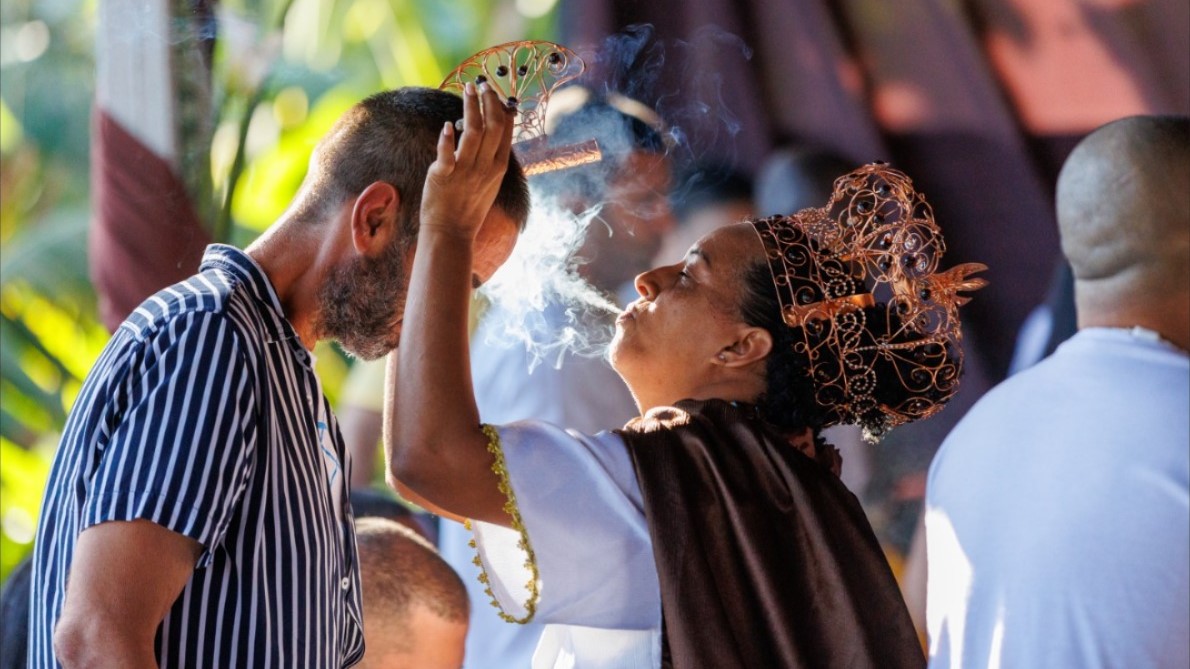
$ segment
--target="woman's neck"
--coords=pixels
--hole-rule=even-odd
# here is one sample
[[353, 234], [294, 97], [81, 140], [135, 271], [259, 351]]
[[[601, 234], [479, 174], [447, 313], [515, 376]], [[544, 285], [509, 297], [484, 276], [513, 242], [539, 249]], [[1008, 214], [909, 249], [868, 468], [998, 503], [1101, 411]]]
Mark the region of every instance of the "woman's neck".
[[641, 415], [656, 407], [672, 406], [681, 400], [696, 400], [701, 401], [717, 399], [729, 402], [755, 403], [763, 392], [765, 386], [752, 378], [722, 379], [686, 388], [658, 388], [650, 392], [646, 390], [642, 392], [629, 384]]

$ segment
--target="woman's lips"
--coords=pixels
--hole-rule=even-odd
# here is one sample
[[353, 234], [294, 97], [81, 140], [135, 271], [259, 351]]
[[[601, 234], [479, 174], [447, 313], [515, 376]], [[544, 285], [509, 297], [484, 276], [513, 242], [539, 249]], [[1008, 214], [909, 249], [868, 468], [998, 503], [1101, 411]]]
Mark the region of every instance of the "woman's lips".
[[620, 315], [616, 319], [617, 324], [625, 322], [629, 320], [635, 320], [637, 313], [643, 308], [643, 304], [639, 299], [629, 304]]

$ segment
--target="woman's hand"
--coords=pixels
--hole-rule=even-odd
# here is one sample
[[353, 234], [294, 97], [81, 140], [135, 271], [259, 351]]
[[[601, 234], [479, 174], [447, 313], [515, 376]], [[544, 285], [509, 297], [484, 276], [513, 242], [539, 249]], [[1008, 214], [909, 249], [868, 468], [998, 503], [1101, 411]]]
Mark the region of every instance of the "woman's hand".
[[490, 211], [508, 166], [515, 112], [504, 104], [494, 90], [484, 84], [477, 90], [474, 84], [466, 83], [463, 94], [464, 110], [462, 135], [456, 146], [456, 132], [453, 124], [445, 124], [438, 140], [436, 161], [429, 168], [423, 191], [420, 224], [422, 234], [431, 230], [458, 236], [473, 241], [478, 230]]

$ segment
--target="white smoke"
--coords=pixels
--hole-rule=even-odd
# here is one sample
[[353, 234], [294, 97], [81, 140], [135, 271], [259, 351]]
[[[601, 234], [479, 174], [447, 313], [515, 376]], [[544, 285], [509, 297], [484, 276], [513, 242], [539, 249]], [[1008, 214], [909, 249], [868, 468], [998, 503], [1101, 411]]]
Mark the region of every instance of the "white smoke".
[[[580, 275], [579, 269], [585, 261], [578, 253], [588, 235], [634, 234], [631, 230], [606, 228], [589, 230], [591, 225], [608, 226], [599, 218], [599, 205], [577, 214], [558, 204], [558, 198], [581, 195], [580, 199], [605, 197], [607, 171], [579, 167], [579, 171], [531, 181], [532, 213], [511, 257], [479, 292], [492, 303], [483, 317], [484, 343], [499, 347], [524, 346], [530, 357], [530, 370], [544, 362], [558, 369], [567, 355], [604, 356], [615, 332], [612, 316], [622, 309]], [[696, 53], [709, 50], [721, 58], [751, 58], [752, 52], [741, 39], [714, 26], [698, 30], [691, 41], [668, 44], [655, 38], [653, 27], [643, 23], [606, 38], [593, 52], [580, 48], [590, 76], [579, 83], [593, 91], [595, 98], [618, 96], [634, 101], [662, 119], [659, 124], [648, 123], [662, 138], [660, 150], [668, 154], [674, 170], [698, 159], [703, 151], [695, 149], [684, 128], [710, 125], [702, 131], [711, 144], [722, 142], [734, 152], [734, 138], [740, 130], [739, 118], [728, 109], [718, 72], [695, 71]], [[562, 145], [596, 139], [605, 158], [625, 156], [636, 144], [622, 118], [589, 112], [568, 136], [550, 136]], [[661, 75], [666, 66], [667, 50], [677, 47], [680, 62], [669, 64], [689, 90], [665, 90]], [[620, 262], [624, 259], [603, 257], [598, 262]], [[633, 267], [627, 277], [649, 268]], [[649, 211], [640, 211], [637, 218], [649, 218]], [[629, 207], [632, 203], [617, 201], [618, 208]]]
[[533, 188], [531, 214], [510, 258], [479, 291], [491, 303], [484, 315], [485, 343], [500, 347], [523, 346], [530, 355], [530, 371], [543, 362], [559, 368], [567, 354], [592, 357], [605, 355], [614, 332], [613, 316], [621, 309], [579, 275], [578, 268], [584, 261], [577, 253], [599, 211], [598, 205], [577, 215], [561, 207], [551, 198]]

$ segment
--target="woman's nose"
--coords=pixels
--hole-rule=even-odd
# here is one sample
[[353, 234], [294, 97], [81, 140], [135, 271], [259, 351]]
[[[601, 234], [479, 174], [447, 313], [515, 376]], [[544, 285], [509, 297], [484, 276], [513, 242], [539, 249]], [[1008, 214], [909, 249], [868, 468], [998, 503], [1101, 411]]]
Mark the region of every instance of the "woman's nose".
[[679, 271], [680, 262], [678, 265], [661, 266], [638, 275], [635, 280], [636, 289], [641, 296], [649, 300], [654, 300], [661, 291], [671, 286]]
[[644, 298], [648, 300], [655, 299], [659, 291], [655, 269], [636, 275], [634, 282], [637, 292]]

